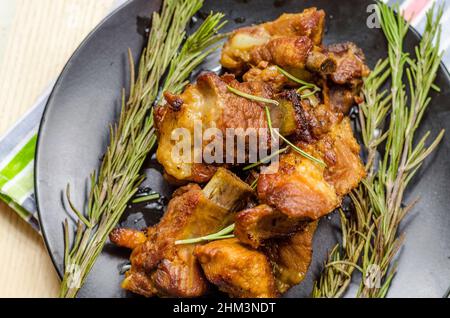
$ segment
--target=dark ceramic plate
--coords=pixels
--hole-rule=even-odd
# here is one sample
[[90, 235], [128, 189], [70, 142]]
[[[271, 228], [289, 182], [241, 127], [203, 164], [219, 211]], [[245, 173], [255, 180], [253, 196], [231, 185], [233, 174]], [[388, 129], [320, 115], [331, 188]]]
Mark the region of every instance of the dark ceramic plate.
[[[48, 249], [58, 272], [62, 273], [63, 257], [63, 220], [69, 216], [73, 220], [73, 216], [63, 203], [63, 191], [68, 183], [72, 184], [73, 200], [80, 208], [86, 201], [86, 189], [90, 173], [97, 168], [108, 143], [108, 125], [118, 118], [121, 87], [127, 87], [128, 77], [126, 52], [129, 47], [137, 58], [145, 41], [145, 29], [149, 22], [147, 18], [154, 11], [159, 9], [160, 1], [136, 0], [128, 3], [108, 17], [88, 38], [75, 53], [58, 80], [47, 106], [40, 130], [36, 164], [36, 191], [43, 231]], [[450, 134], [447, 134], [439, 149], [423, 168], [407, 196], [408, 200], [420, 196], [421, 200], [404, 224], [406, 242], [399, 260], [399, 269], [390, 292], [389, 297], [442, 297], [450, 284], [450, 158]], [[366, 24], [369, 1], [342, 1], [319, 0], [309, 1], [240, 0], [212, 1], [207, 2], [198, 17], [200, 22], [205, 12], [212, 10], [224, 12], [229, 22], [225, 31], [251, 24], [274, 19], [284, 12], [297, 12], [311, 6], [316, 6], [325, 10], [328, 16], [326, 43], [352, 41], [364, 49], [371, 67], [386, 54], [386, 44], [381, 29], [369, 29]], [[128, 252], [107, 244], [79, 296], [84, 297], [125, 297], [132, 296], [120, 288], [120, 283], [123, 278], [119, 272], [128, 259]], [[339, 239], [338, 219], [335, 215], [322, 221], [315, 239], [314, 260], [306, 280], [288, 293], [287, 297], [306, 297], [310, 294], [314, 280], [320, 272], [328, 251]], [[441, 93], [435, 95], [422, 127], [423, 131], [430, 129], [434, 135], [442, 128], [450, 129], [450, 111], [447, 104], [450, 99], [450, 81], [445, 69], [440, 68], [437, 83], [442, 89]], [[159, 205], [133, 207], [125, 213], [121, 225], [141, 228], [156, 223], [163, 211]], [[149, 158], [145, 171], [148, 176], [145, 185], [169, 198], [172, 190], [162, 179], [159, 166]], [[201, 69], [218, 69], [218, 54], [208, 59]], [[418, 40], [416, 33], [411, 31], [406, 42], [407, 48], [411, 50]]]

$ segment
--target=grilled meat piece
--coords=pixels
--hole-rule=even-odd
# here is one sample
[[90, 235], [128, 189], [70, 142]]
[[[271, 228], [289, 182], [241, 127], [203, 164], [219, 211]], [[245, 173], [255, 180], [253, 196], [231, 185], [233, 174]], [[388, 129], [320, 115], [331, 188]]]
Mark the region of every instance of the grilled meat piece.
[[331, 83], [323, 83], [324, 89], [329, 89], [328, 93], [336, 111], [347, 113], [350, 108], [359, 99], [359, 94], [363, 83], [363, 79], [369, 75], [370, 71], [365, 61], [365, 57], [361, 49], [351, 42], [330, 45], [324, 49], [312, 46], [307, 40], [288, 38], [278, 38], [276, 42], [255, 48], [249, 61], [251, 68], [243, 75], [244, 81], [262, 81], [270, 84], [274, 90], [280, 91], [285, 88], [298, 87], [298, 84], [281, 74], [275, 65], [281, 66], [298, 78], [310, 82], [317, 82], [318, 78], [313, 73], [318, 74]]
[[304, 36], [311, 40], [311, 44], [319, 45], [322, 41], [325, 25], [325, 12], [314, 8], [310, 8], [298, 14], [285, 14], [274, 21], [255, 26], [242, 28], [234, 31], [229, 40], [225, 45], [222, 54], [221, 62], [224, 67], [236, 73], [242, 73], [247, 68], [250, 61], [253, 49], [267, 44], [272, 40], [282, 37], [293, 38]]
[[197, 246], [195, 253], [208, 280], [212, 283], [218, 286], [219, 289], [234, 298], [273, 298], [279, 295], [277, 291], [271, 264], [263, 253], [249, 248], [243, 245], [236, 239], [229, 239], [212, 242], [202, 246]]
[[325, 172], [325, 178], [334, 188], [337, 195], [341, 198], [349, 193], [358, 186], [361, 181], [366, 175], [365, 168], [360, 157], [360, 146], [354, 137], [349, 118], [345, 118], [341, 123], [333, 128], [330, 133], [323, 138], [316, 146], [324, 155], [324, 159], [328, 166]]
[[[227, 84], [241, 91], [266, 98], [272, 98], [273, 94], [270, 85], [261, 82], [241, 83], [235, 80], [234, 76], [228, 75], [220, 77], [214, 73], [204, 73], [198, 79], [196, 84], [188, 86], [182, 95], [176, 96], [166, 94], [168, 105], [160, 106], [156, 109], [155, 118], [159, 143], [157, 151], [157, 159], [163, 166], [166, 173], [177, 180], [204, 183], [208, 181], [217, 170], [217, 166], [207, 164], [197, 159], [194, 150], [194, 133], [195, 125], [201, 123], [199, 129], [203, 132], [209, 128], [216, 128], [222, 136], [205, 136], [201, 146], [203, 150], [217, 138], [221, 138], [222, 146], [226, 145], [225, 139], [228, 128], [242, 128], [242, 138], [245, 138], [245, 131], [249, 128], [264, 129], [268, 127], [264, 108], [261, 104], [239, 96], [230, 92], [227, 87]], [[187, 157], [179, 155], [175, 150], [176, 142], [172, 140], [173, 134], [180, 128], [184, 129], [188, 134], [186, 142], [189, 147]], [[226, 162], [225, 158], [227, 154], [223, 151], [222, 162]]]
[[322, 158], [328, 167], [323, 167], [293, 152], [281, 156], [278, 173], [261, 175], [258, 184], [258, 197], [261, 202], [269, 205], [290, 217], [300, 218], [304, 220], [316, 220], [332, 211], [340, 205], [342, 197], [358, 185], [361, 180], [365, 175], [365, 170], [359, 155], [359, 146], [354, 138], [349, 119], [347, 118], [340, 123], [334, 126], [331, 131], [316, 143], [303, 145], [303, 149], [317, 158]]
[[266, 62], [261, 62], [257, 67], [253, 67], [248, 70], [243, 76], [243, 80], [246, 82], [259, 81], [269, 83], [275, 91], [281, 91], [283, 88], [298, 87], [297, 83], [291, 81], [281, 73], [279, 71], [277, 67]]
[[282, 294], [286, 292], [292, 287], [304, 280], [312, 259], [313, 249], [313, 239], [317, 226], [317, 222], [313, 222], [307, 224], [304, 228], [291, 236], [283, 239], [275, 239], [270, 241], [264, 246], [263, 250], [270, 260], [273, 266], [278, 291]]
[[135, 249], [140, 245], [146, 242], [147, 238], [145, 231], [140, 231], [135, 229], [121, 228], [116, 228], [110, 233], [109, 237], [111, 242], [116, 245], [120, 247], [131, 249]]
[[272, 37], [281, 36], [295, 37], [296, 36], [306, 36], [312, 40], [315, 45], [319, 45], [322, 41], [325, 28], [325, 12], [314, 7], [305, 9], [302, 13], [290, 14], [282, 14], [277, 20], [263, 24], [262, 26]]
[[302, 229], [287, 237], [269, 240], [265, 246], [259, 250], [244, 246], [238, 239], [232, 239], [217, 241], [201, 246], [197, 246], [195, 253], [209, 281], [218, 286], [221, 291], [228, 293], [231, 297], [248, 298], [258, 298], [277, 297], [304, 280], [312, 259], [312, 251], [313, 237], [317, 227], [317, 222], [303, 224]]
[[[165, 297], [195, 297], [204, 295], [208, 290], [208, 283], [194, 255], [194, 245], [176, 245], [175, 241], [203, 236], [216, 232], [233, 222], [235, 209], [240, 209], [245, 205], [247, 198], [252, 195], [252, 189], [226, 169], [219, 169], [217, 173], [203, 190], [197, 185], [192, 184], [181, 188], [175, 192], [173, 199], [169, 203], [166, 213], [159, 224], [147, 230], [147, 240], [134, 249], [131, 256], [131, 269], [127, 272], [122, 287], [135, 293], [150, 297], [155, 295]], [[134, 246], [130, 243], [124, 243], [126, 236], [119, 237], [125, 230], [115, 230], [111, 236], [112, 240], [116, 242], [122, 242], [122, 246]]]
[[298, 77], [303, 78], [308, 75], [308, 71], [324, 75], [331, 74], [336, 70], [336, 61], [322, 48], [314, 45], [312, 41], [307, 37], [281, 37], [270, 40], [266, 45], [255, 47], [250, 54], [250, 59], [246, 61], [247, 65], [259, 65], [262, 63], [267, 63], [279, 66]]
[[342, 43], [330, 45], [326, 49], [334, 58], [337, 64], [336, 70], [330, 77], [334, 83], [342, 85], [346, 84], [355, 87], [359, 87], [362, 83], [362, 79], [370, 74], [370, 70], [365, 63], [365, 57], [363, 51], [355, 44], [351, 42], [345, 42], [347, 43]]
[[277, 172], [272, 174], [264, 174], [259, 177], [257, 192], [260, 202], [271, 206], [276, 210], [292, 218], [298, 218], [304, 221], [315, 220], [329, 213], [339, 206], [340, 201], [332, 185], [325, 180], [325, 168], [294, 152], [289, 153], [280, 157], [279, 167]]
[[[311, 112], [315, 111], [317, 107], [312, 107], [308, 102], [302, 101], [300, 95], [294, 90], [286, 90], [279, 94], [278, 93], [276, 100], [280, 103], [275, 109], [271, 109], [271, 117], [273, 121], [281, 123], [280, 126], [280, 133], [284, 136], [291, 136], [291, 139], [307, 143], [311, 143], [314, 139], [313, 132], [313, 128], [311, 125], [311, 117], [305, 109], [307, 109]], [[315, 119], [317, 114], [313, 114]], [[282, 116], [282, 118], [277, 118], [277, 116]]]
[[349, 88], [344, 85], [333, 85], [329, 87], [327, 86], [324, 87], [324, 93], [325, 104], [329, 104], [330, 109], [335, 113], [348, 114], [353, 106], [361, 101], [359, 95], [359, 89], [355, 89]]
[[282, 213], [275, 210], [269, 206], [265, 204], [244, 210], [237, 214], [235, 222], [235, 236], [242, 242], [256, 249], [262, 245], [264, 245], [266, 240], [274, 238], [278, 238], [285, 237], [302, 229], [306, 223], [302, 219], [289, 217]]

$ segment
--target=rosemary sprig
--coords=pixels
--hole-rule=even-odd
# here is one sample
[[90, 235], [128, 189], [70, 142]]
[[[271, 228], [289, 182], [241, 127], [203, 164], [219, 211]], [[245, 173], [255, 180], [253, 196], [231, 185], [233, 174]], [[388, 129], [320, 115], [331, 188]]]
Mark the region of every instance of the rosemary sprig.
[[167, 78], [161, 91], [163, 92], [169, 89], [175, 94], [181, 92], [188, 82], [188, 78], [193, 71], [206, 57], [219, 48], [218, 42], [226, 36], [226, 34], [219, 34], [218, 32], [228, 21], [222, 21], [224, 14], [220, 13], [211, 13], [205, 20], [198, 30], [186, 40], [185, 44], [177, 57], [172, 60], [168, 73]]
[[235, 224], [233, 224], [216, 233], [209, 235], [197, 238], [188, 239], [184, 240], [179, 240], [175, 242], [175, 245], [182, 245], [195, 244], [204, 242], [208, 242], [217, 240], [221, 240], [225, 239], [234, 238], [234, 234], [230, 234], [233, 233], [235, 228]]
[[256, 178], [255, 179], [250, 186], [253, 190], [256, 190], [258, 184], [259, 178], [259, 176]]
[[[312, 296], [316, 298], [333, 298], [343, 296], [352, 280], [352, 275], [358, 264], [365, 245], [373, 230], [370, 225], [372, 213], [364, 185], [360, 185], [350, 196], [353, 203], [353, 213], [348, 217], [340, 210], [342, 238], [342, 243], [335, 246], [330, 253], [322, 275], [314, 285]], [[378, 63], [368, 78], [364, 79], [363, 94], [365, 100], [360, 106], [360, 123], [365, 150], [367, 155], [366, 170], [368, 174], [368, 180], [370, 180], [374, 170], [374, 159], [377, 153], [377, 147], [386, 139], [386, 134], [381, 133], [387, 115], [390, 98], [386, 91], [381, 91], [390, 74], [390, 70], [388, 60]]]
[[[421, 40], [415, 51], [415, 59], [410, 58], [403, 51], [403, 42], [408, 25], [404, 20], [395, 15], [394, 11], [386, 5], [380, 3], [377, 7], [382, 27], [389, 42], [389, 61], [392, 71], [391, 77], [392, 87], [391, 119], [384, 157], [376, 174], [373, 182], [365, 184], [373, 211], [372, 221], [374, 225], [373, 239], [368, 242], [363, 255], [362, 262], [365, 277], [370, 276], [370, 268], [376, 268], [381, 278], [381, 286], [369, 286], [362, 282], [359, 291], [359, 297], [385, 297], [396, 271], [396, 267], [392, 262], [402, 244], [404, 236], [398, 234], [399, 225], [406, 215], [415, 204], [416, 200], [404, 207], [402, 205], [405, 189], [424, 161], [438, 145], [444, 136], [443, 130], [428, 147], [425, 145], [429, 132], [415, 144], [416, 131], [430, 102], [429, 94], [437, 75], [442, 57], [440, 50], [441, 20], [443, 12], [443, 5], [436, 11], [434, 5], [427, 14], [427, 19], [425, 31]], [[407, 75], [410, 93], [409, 100], [402, 79], [405, 70]]]
[[[313, 292], [313, 297], [337, 297], [342, 296], [351, 280], [352, 271], [360, 262], [363, 276], [358, 293], [358, 297], [386, 297], [397, 267], [392, 262], [402, 244], [404, 236], [398, 234], [399, 225], [416, 201], [402, 207], [404, 192], [409, 182], [429, 154], [437, 147], [443, 136], [443, 130], [427, 148], [425, 144], [429, 132], [414, 145], [415, 134], [430, 100], [429, 95], [430, 90], [435, 88], [434, 82], [442, 56], [439, 50], [440, 22], [442, 15], [442, 7], [437, 10], [437, 15], [434, 6], [427, 14], [426, 30], [413, 58], [403, 51], [403, 42], [408, 30], [408, 24], [387, 5], [379, 3], [377, 9], [381, 23], [389, 44], [388, 59], [377, 66], [365, 83], [364, 93], [365, 101], [361, 108], [360, 119], [363, 140], [366, 147], [368, 176], [361, 186], [351, 196], [355, 213], [349, 218], [341, 214], [343, 242], [341, 246], [336, 246], [331, 253], [328, 262], [336, 265], [326, 267]], [[376, 157], [378, 149], [385, 140], [385, 154], [376, 168]], [[379, 90], [390, 76], [391, 82], [391, 94], [387, 95]], [[403, 78], [407, 74], [410, 96], [408, 100]], [[389, 111], [391, 116], [388, 128], [383, 132], [383, 125]], [[377, 286], [373, 280], [379, 276], [382, 285]]]
[[[121, 115], [117, 124], [110, 126], [110, 142], [98, 174], [91, 175], [91, 190], [86, 215], [80, 218], [73, 243], [70, 242], [69, 225], [67, 219], [64, 225], [65, 251], [64, 275], [60, 292], [61, 297], [75, 297], [84, 283], [104, 245], [111, 230], [116, 226], [128, 203], [135, 196], [142, 181], [141, 168], [147, 156], [156, 142], [154, 131], [152, 107], [158, 95], [161, 79], [172, 61], [176, 58], [190, 68], [197, 66], [202, 60], [200, 50], [213, 43], [210, 31], [206, 37], [203, 25], [191, 38], [197, 39], [195, 49], [188, 48], [194, 40], [187, 42], [181, 50], [183, 57], [177, 53], [184, 39], [185, 29], [191, 18], [202, 6], [203, 0], [167, 0], [163, 2], [161, 14], [153, 13], [152, 26], [147, 45], [142, 54], [138, 69], [137, 79], [135, 78], [134, 65], [131, 52], [129, 52], [131, 76], [130, 92], [128, 102], [123, 94]], [[180, 89], [187, 78], [179, 74], [179, 69], [174, 68], [167, 80], [175, 89]], [[217, 29], [219, 21], [207, 19], [209, 27]]]
[[295, 145], [286, 138], [280, 134], [278, 130], [273, 128], [271, 118], [270, 111], [267, 105], [268, 104], [279, 106], [279, 102], [275, 100], [253, 95], [243, 92], [230, 86], [227, 86], [229, 91], [239, 96], [247, 99], [265, 104], [265, 109], [268, 126], [270, 132], [272, 137], [276, 134], [280, 138], [284, 141], [295, 151], [304, 157], [322, 166], [326, 166], [322, 160], [318, 159], [304, 151]]

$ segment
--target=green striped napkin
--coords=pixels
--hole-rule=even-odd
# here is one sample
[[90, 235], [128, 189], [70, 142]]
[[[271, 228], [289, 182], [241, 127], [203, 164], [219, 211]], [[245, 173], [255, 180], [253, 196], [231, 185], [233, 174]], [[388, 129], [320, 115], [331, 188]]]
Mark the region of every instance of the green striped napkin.
[[38, 219], [36, 213], [36, 208], [34, 200], [34, 186], [33, 182], [34, 178], [34, 154], [36, 143], [36, 135], [34, 135], [12, 158], [3, 168], [1, 165], [0, 176], [0, 199], [10, 206], [14, 210], [18, 213], [19, 216], [29, 223], [38, 231], [40, 231]]
[[38, 231], [40, 231], [34, 192], [34, 159], [36, 147], [38, 126], [49, 95], [50, 89], [48, 89], [38, 101], [28, 114], [0, 140], [0, 199], [10, 206], [21, 217], [30, 224]]

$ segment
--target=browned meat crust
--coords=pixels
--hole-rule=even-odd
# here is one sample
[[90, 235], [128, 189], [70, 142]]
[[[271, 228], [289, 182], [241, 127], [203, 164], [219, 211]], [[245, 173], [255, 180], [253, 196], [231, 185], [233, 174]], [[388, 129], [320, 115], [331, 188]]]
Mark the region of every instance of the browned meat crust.
[[294, 73], [297, 73], [301, 70], [307, 70], [323, 74], [330, 74], [335, 71], [336, 67], [335, 61], [327, 55], [321, 48], [314, 46], [313, 42], [307, 37], [281, 37], [272, 40], [263, 46], [255, 47], [250, 54], [250, 58], [247, 62], [248, 65], [258, 65], [264, 62], [271, 64], [277, 65]]
[[275, 278], [276, 276], [277, 287], [280, 293], [284, 293], [294, 286], [304, 280], [312, 259], [313, 249], [313, 239], [317, 226], [317, 222], [312, 222], [307, 225], [300, 231], [288, 238], [269, 241], [263, 249], [268, 256], [273, 266]]
[[216, 241], [196, 248], [195, 252], [208, 280], [217, 286], [222, 291], [234, 298], [273, 298], [279, 296], [276, 286], [271, 264], [263, 253], [249, 248], [243, 245], [236, 239], [223, 240]]
[[144, 232], [133, 229], [120, 228], [116, 228], [110, 233], [109, 237], [111, 242], [117, 246], [124, 247], [129, 249], [133, 249], [142, 244], [147, 240], [147, 236]]
[[260, 175], [257, 191], [260, 202], [267, 204], [290, 217], [300, 218], [304, 220], [316, 220], [331, 212], [340, 205], [342, 197], [358, 185], [361, 180], [365, 175], [365, 170], [359, 155], [359, 146], [354, 138], [349, 119], [345, 119], [340, 123], [335, 125], [327, 135], [315, 143], [303, 146], [304, 150], [311, 154], [323, 159], [327, 165], [326, 169], [294, 152], [284, 155], [280, 159], [278, 173]]
[[[156, 227], [149, 229], [148, 240], [134, 250], [131, 256], [132, 269], [126, 275], [122, 287], [133, 292], [149, 297], [153, 296], [190, 297], [200, 296], [206, 293], [208, 289], [208, 285], [193, 254], [194, 247], [190, 245], [175, 246], [175, 240], [207, 234], [213, 229], [219, 229], [226, 224], [225, 220], [230, 218], [227, 211], [214, 205], [205, 198], [199, 186], [195, 185], [190, 185], [179, 190], [169, 204], [167, 211], [161, 222]], [[211, 209], [218, 215], [209, 222], [200, 222], [196, 221]], [[220, 215], [224, 220], [219, 220]]]
[[280, 159], [279, 167], [277, 172], [273, 174], [265, 174], [260, 176], [257, 191], [260, 202], [270, 205], [276, 210], [292, 218], [299, 218], [304, 221], [315, 220], [333, 211], [341, 203], [332, 185], [327, 182], [324, 177], [325, 169], [312, 161], [303, 157], [296, 153], [292, 152], [286, 155], [283, 155]]
[[[194, 163], [194, 142], [191, 143], [191, 153], [190, 160], [184, 161], [180, 158], [173, 156], [174, 143], [171, 139], [173, 131], [177, 128], [185, 128], [190, 133], [192, 142], [194, 138], [194, 129], [195, 121], [201, 121], [203, 131], [212, 127], [219, 129], [225, 138], [228, 128], [242, 128], [243, 134], [249, 128], [267, 128], [267, 122], [263, 105], [229, 92], [227, 84], [246, 93], [272, 99], [274, 95], [270, 85], [262, 82], [239, 83], [232, 75], [225, 75], [221, 77], [211, 72], [201, 74], [196, 84], [188, 86], [182, 95], [177, 96], [166, 94], [167, 100], [170, 106], [158, 106], [155, 113], [155, 121], [158, 132], [159, 142], [157, 153], [157, 159], [163, 165], [165, 172], [175, 180], [189, 182], [206, 183], [215, 173], [217, 166], [200, 163]], [[213, 139], [203, 142], [203, 147], [207, 146]], [[224, 150], [224, 160], [227, 155]], [[223, 141], [224, 148], [227, 143]], [[279, 125], [275, 122], [275, 128]]]
[[[298, 93], [294, 90], [286, 90], [281, 93], [277, 95], [277, 100], [280, 104], [279, 108], [288, 110], [293, 111], [293, 115], [284, 113], [284, 120], [278, 120], [278, 122], [281, 122], [280, 132], [286, 136], [290, 136], [293, 140], [311, 143], [314, 139], [313, 134], [312, 136], [313, 131], [310, 122], [311, 122], [310, 117], [305, 110], [306, 106], [303, 106], [301, 99]], [[290, 121], [291, 117], [293, 119], [291, 124]], [[288, 125], [292, 127], [284, 127]]]
[[361, 49], [351, 42], [345, 42], [347, 43], [334, 44], [327, 47], [327, 51], [333, 56], [337, 63], [336, 71], [330, 76], [333, 82], [341, 85], [348, 84], [354, 87], [358, 87], [362, 84], [361, 79], [369, 75], [370, 70], [365, 63], [365, 56]]
[[304, 227], [305, 222], [297, 218], [291, 218], [282, 213], [279, 212], [267, 205], [261, 205], [242, 211], [236, 216], [235, 225], [235, 236], [242, 242], [256, 249], [262, 245], [264, 245], [266, 240], [279, 237], [284, 237], [296, 232]]
[[263, 24], [263, 26], [271, 36], [286, 36], [290, 37], [301, 36], [306, 36], [312, 40], [317, 45], [321, 44], [325, 27], [325, 12], [314, 7], [305, 9], [302, 13], [292, 14], [283, 14], [277, 20]]
[[255, 26], [242, 28], [234, 31], [229, 40], [225, 45], [222, 54], [221, 62], [224, 67], [236, 73], [242, 73], [251, 61], [252, 52], [255, 48], [267, 45], [271, 41], [281, 37], [286, 38], [291, 38], [304, 37], [310, 39], [311, 44], [318, 45], [321, 43], [325, 25], [325, 12], [314, 8], [310, 8], [299, 14], [285, 14], [275, 21]]
[[[298, 78], [311, 82], [322, 82], [324, 99], [330, 101], [332, 111], [346, 114], [353, 105], [361, 102], [360, 93], [364, 78], [369, 75], [370, 70], [366, 64], [365, 57], [361, 49], [351, 42], [331, 45], [324, 49], [312, 45], [308, 39], [294, 38], [277, 38], [275, 42], [254, 48], [248, 62], [252, 67], [243, 75], [244, 81], [262, 81], [270, 84], [276, 92], [286, 88], [299, 86], [280, 73], [275, 65], [281, 66]], [[311, 73], [322, 76], [323, 82]]]
[[324, 91], [324, 96], [326, 100], [325, 103], [329, 103], [330, 108], [333, 112], [337, 113], [348, 114], [350, 110], [355, 104], [355, 103], [359, 102], [359, 94], [358, 90], [352, 89], [342, 85], [333, 85], [330, 87], [325, 86]]

